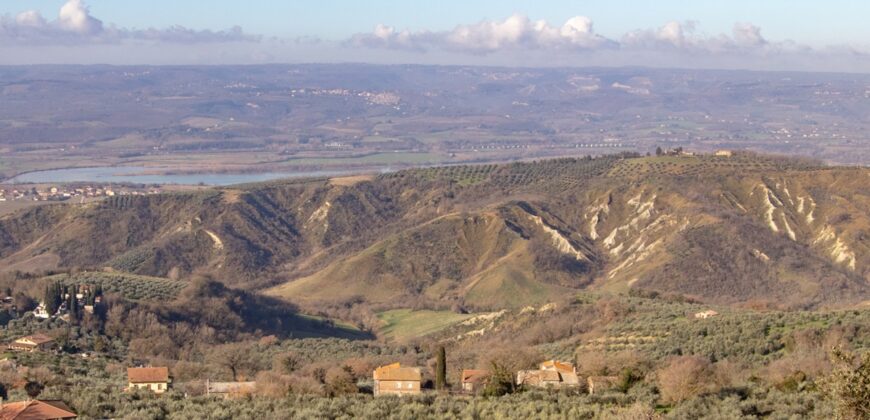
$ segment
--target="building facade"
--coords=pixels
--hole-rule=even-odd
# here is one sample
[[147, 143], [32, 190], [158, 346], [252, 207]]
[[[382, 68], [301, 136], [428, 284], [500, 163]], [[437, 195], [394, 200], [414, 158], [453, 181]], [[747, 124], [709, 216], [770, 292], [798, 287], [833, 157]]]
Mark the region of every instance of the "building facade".
[[158, 394], [162, 394], [168, 390], [171, 381], [167, 367], [143, 367], [139, 368], [127, 368], [128, 380], [127, 390], [131, 391], [135, 389], [146, 389]]
[[421, 384], [422, 378], [421, 369], [416, 367], [402, 367], [399, 362], [390, 365], [379, 367], [373, 371], [373, 377], [374, 381], [373, 392], [375, 396], [390, 395], [416, 395], [421, 393]]

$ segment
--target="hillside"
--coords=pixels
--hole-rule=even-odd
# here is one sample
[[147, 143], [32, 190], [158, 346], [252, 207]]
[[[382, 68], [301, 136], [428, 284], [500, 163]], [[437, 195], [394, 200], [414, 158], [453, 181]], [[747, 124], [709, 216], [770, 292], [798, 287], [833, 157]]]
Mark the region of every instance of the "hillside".
[[321, 179], [270, 183], [142, 197], [117, 197], [93, 204], [40, 206], [0, 218], [0, 270], [40, 271], [75, 268], [104, 270], [183, 281], [194, 274], [209, 274], [229, 285], [253, 288], [302, 304], [366, 301], [387, 308], [458, 306], [478, 310], [517, 308], [555, 301], [577, 289], [616, 291], [645, 290], [685, 295], [704, 302], [791, 308], [848, 306], [870, 300], [870, 169], [825, 167], [810, 162], [741, 154], [731, 158], [611, 156], [593, 159], [564, 159], [502, 165], [458, 166], [404, 171], [348, 181]]

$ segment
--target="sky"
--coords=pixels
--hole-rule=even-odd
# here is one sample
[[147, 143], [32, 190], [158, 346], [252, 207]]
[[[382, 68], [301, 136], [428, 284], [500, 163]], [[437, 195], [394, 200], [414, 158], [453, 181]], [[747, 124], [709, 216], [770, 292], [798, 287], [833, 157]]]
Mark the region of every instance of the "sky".
[[870, 2], [863, 0], [537, 0], [443, 0], [439, 1], [383, 0], [146, 0], [1, 0], [0, 5], [0, 64], [54, 63], [59, 64], [250, 64], [274, 62], [348, 62], [544, 66], [630, 65], [775, 70], [870, 72], [870, 25], [865, 24], [870, 12]]

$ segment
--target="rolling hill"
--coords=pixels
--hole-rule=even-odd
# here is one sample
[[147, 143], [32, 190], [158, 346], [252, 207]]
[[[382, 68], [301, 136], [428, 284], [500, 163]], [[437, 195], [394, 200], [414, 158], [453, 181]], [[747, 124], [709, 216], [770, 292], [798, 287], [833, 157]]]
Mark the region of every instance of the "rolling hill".
[[733, 157], [691, 156], [644, 157], [627, 155], [492, 165], [456, 166], [409, 170], [370, 177], [277, 182], [143, 197], [117, 197], [93, 204], [40, 206], [0, 218], [0, 266], [4, 270], [36, 271], [81, 268], [183, 280], [194, 274], [209, 274], [230, 285], [255, 289], [296, 302], [313, 304], [361, 300], [387, 308], [460, 306], [478, 311], [546, 304], [579, 289], [615, 291], [644, 290], [684, 295], [702, 301], [720, 304], [747, 304], [783, 308], [841, 307], [870, 300], [870, 169], [826, 166], [811, 162], [739, 153]]

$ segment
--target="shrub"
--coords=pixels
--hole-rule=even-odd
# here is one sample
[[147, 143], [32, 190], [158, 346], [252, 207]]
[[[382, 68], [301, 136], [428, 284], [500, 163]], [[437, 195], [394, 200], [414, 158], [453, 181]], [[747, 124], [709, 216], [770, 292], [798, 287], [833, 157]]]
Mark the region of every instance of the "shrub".
[[671, 403], [681, 402], [714, 389], [713, 376], [714, 372], [712, 364], [707, 359], [696, 356], [681, 356], [673, 358], [667, 366], [658, 372], [658, 383], [662, 398], [664, 402]]

